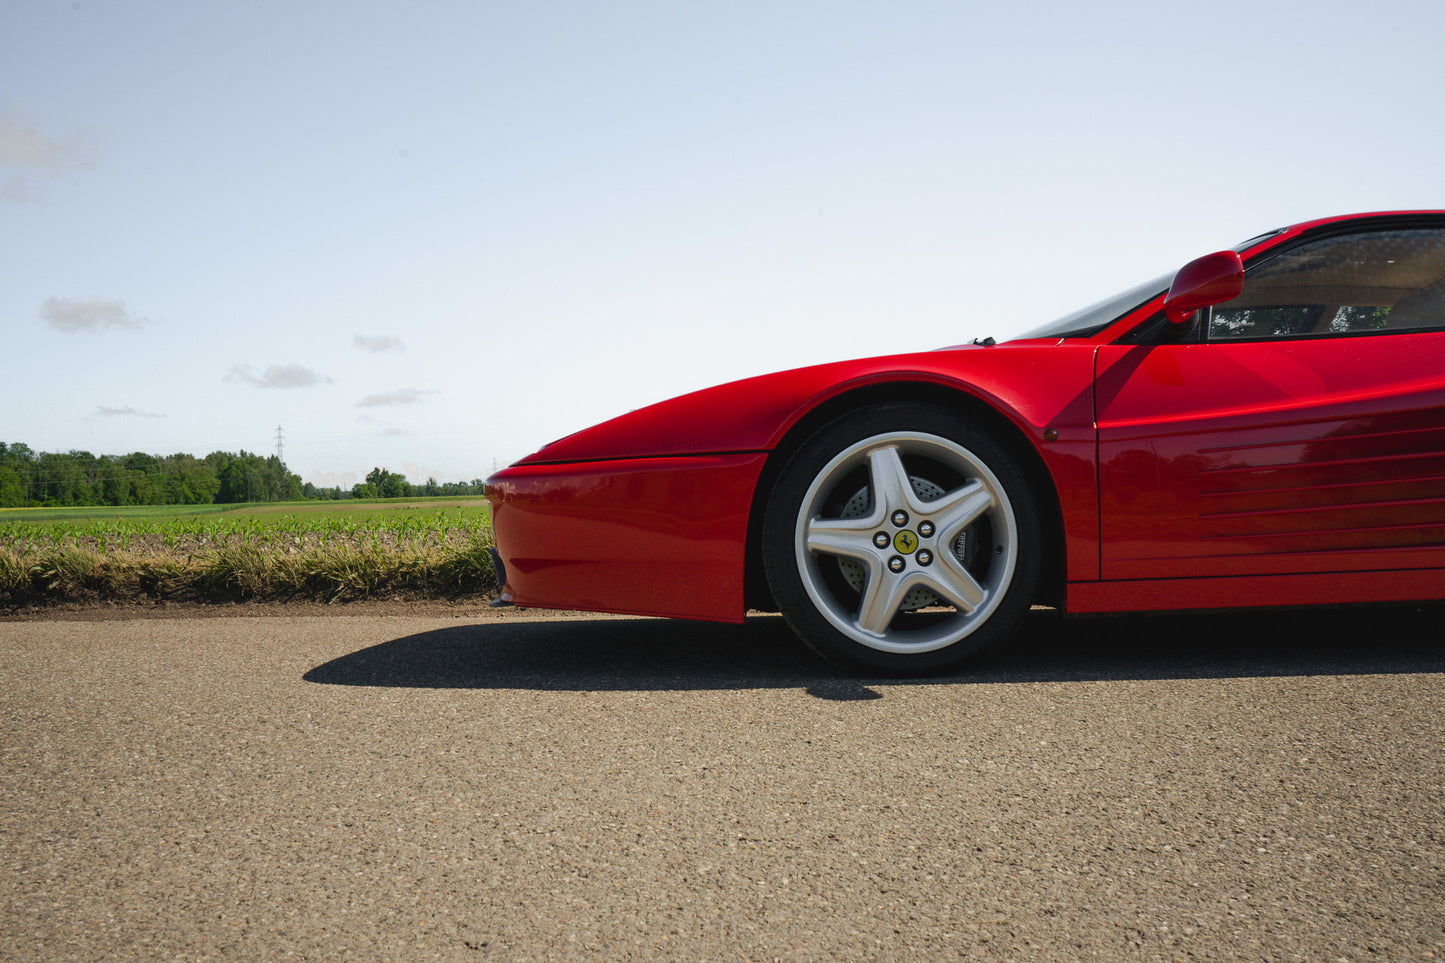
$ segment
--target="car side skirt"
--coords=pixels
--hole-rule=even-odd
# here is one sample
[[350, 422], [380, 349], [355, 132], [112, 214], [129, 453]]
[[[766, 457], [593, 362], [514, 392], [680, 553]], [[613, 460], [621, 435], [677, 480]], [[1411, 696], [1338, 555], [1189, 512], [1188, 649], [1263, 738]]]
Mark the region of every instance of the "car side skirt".
[[489, 479], [487, 493], [492, 505], [494, 534], [507, 574], [501, 597], [519, 606], [740, 622], [744, 619], [744, 561], [748, 521], [754, 488], [767, 456], [762, 451], [572, 463], [512, 466]]
[[1445, 598], [1445, 572], [1438, 568], [1381, 571], [1175, 579], [1148, 579], [1069, 583], [1066, 608], [1071, 614], [1137, 611], [1155, 611], [1437, 600]]

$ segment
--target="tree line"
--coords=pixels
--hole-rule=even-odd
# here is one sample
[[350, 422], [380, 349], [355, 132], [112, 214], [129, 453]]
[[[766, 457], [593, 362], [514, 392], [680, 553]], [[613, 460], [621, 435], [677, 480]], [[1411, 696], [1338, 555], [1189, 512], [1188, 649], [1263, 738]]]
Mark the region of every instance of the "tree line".
[[364, 482], [354, 485], [348, 493], [339, 487], [317, 489], [309, 483], [304, 487], [312, 492], [304, 496], [326, 499], [355, 498], [396, 498], [454, 496], [479, 496], [484, 494], [484, 479], [474, 479], [468, 482], [439, 482], [434, 478], [430, 478], [423, 484], [412, 484], [403, 475], [381, 468], [374, 468], [366, 477]]
[[319, 488], [289, 471], [278, 457], [216, 451], [201, 458], [186, 454], [159, 456], [142, 453], [98, 456], [76, 449], [65, 453], [35, 452], [25, 444], [0, 442], [0, 507], [166, 505], [215, 504], [349, 498], [412, 497], [427, 495], [481, 495], [483, 481], [440, 483], [430, 478], [425, 485], [413, 485], [403, 476], [378, 467], [351, 489]]

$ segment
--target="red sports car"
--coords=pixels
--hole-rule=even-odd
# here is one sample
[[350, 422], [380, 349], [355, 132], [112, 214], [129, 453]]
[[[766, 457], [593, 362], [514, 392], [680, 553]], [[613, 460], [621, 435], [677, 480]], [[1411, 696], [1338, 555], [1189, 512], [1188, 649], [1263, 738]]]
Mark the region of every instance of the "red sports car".
[[1368, 214], [1311, 221], [1258, 236], [1012, 340], [809, 367], [723, 385], [643, 408], [555, 442], [489, 478], [502, 598], [515, 604], [737, 622], [749, 608], [780, 611], [800, 637], [825, 657], [872, 673], [911, 674], [944, 671], [1008, 636], [1033, 603], [1096, 612], [1445, 599], [1445, 211]]

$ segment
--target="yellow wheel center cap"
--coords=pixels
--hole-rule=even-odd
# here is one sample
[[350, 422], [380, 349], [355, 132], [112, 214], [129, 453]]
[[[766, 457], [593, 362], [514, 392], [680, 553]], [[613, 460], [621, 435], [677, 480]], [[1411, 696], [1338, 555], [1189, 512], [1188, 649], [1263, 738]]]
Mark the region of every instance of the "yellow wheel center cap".
[[918, 537], [913, 531], [907, 530], [903, 530], [898, 532], [894, 538], [894, 547], [899, 553], [907, 555], [915, 551], [919, 543]]

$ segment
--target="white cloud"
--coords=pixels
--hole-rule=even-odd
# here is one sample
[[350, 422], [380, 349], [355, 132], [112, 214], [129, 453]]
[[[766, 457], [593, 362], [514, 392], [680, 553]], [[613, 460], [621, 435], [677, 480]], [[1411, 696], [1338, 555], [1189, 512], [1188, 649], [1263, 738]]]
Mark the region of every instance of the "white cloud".
[[26, 178], [15, 176], [6, 176], [0, 172], [0, 201], [32, 202], [38, 199], [38, 195]]
[[353, 346], [370, 352], [377, 353], [394, 350], [399, 351], [404, 350], [404, 346], [400, 339], [389, 335], [371, 336], [358, 334], [353, 336], [352, 341]]
[[426, 480], [434, 478], [440, 480], [442, 477], [442, 473], [432, 468], [418, 465], [408, 461], [403, 461], [403, 473], [412, 481], [417, 484], [424, 484]]
[[428, 396], [438, 394], [435, 390], [425, 389], [403, 388], [395, 391], [369, 394], [356, 403], [356, 407], [376, 407], [409, 405], [419, 403]]
[[54, 176], [69, 168], [90, 166], [93, 153], [89, 138], [82, 136], [60, 139], [49, 135], [27, 116], [21, 104], [11, 103], [0, 117], [0, 200], [32, 200], [37, 195], [31, 180], [34, 175]]
[[131, 406], [127, 406], [119, 408], [106, 406], [98, 406], [94, 414], [95, 417], [129, 417], [164, 418], [164, 415], [142, 411]]
[[328, 488], [339, 487], [346, 490], [351, 489], [356, 484], [363, 480], [362, 476], [353, 471], [332, 472], [326, 471], [313, 472], [307, 480], [319, 488]]
[[235, 365], [224, 379], [229, 382], [249, 384], [261, 388], [295, 388], [312, 387], [332, 380], [313, 370], [298, 364], [270, 365], [260, 376], [256, 375], [249, 365]]
[[149, 319], [132, 315], [122, 301], [100, 298], [82, 299], [48, 298], [40, 307], [41, 318], [54, 329], [69, 333], [90, 333], [109, 328], [136, 330], [150, 323]]

